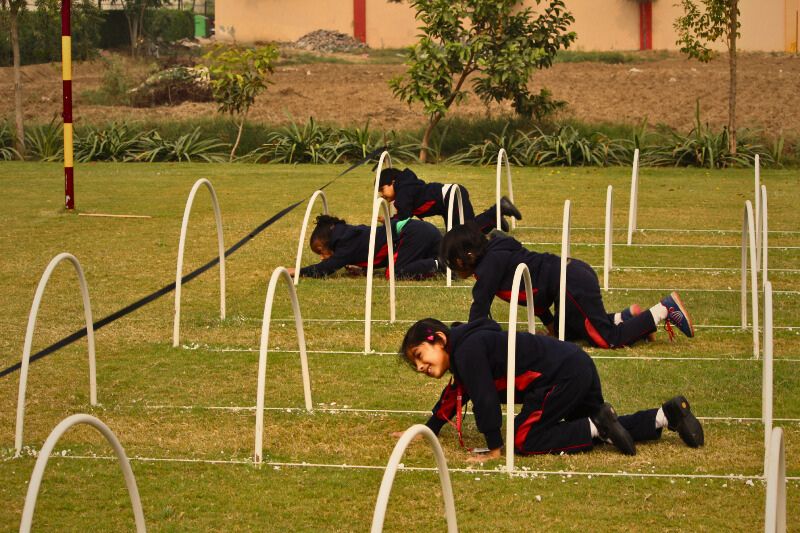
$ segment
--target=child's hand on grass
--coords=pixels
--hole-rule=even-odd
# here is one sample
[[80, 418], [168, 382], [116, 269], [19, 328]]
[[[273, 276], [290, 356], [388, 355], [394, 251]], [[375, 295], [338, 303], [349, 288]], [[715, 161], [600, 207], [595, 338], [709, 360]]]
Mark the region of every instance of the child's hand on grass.
[[295, 268], [291, 267], [287, 268], [286, 269], [290, 276], [294, 276], [295, 272]]

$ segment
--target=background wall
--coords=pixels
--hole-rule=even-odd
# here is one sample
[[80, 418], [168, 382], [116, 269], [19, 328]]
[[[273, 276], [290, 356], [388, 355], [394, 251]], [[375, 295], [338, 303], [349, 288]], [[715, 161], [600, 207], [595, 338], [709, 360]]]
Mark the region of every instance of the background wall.
[[[216, 0], [216, 21], [218, 38], [243, 42], [266, 41], [293, 41], [305, 34], [316, 29], [334, 30], [353, 35], [354, 0]], [[577, 19], [572, 28], [579, 36], [573, 47], [580, 50], [639, 50], [639, 5], [633, 0], [566, 0], [567, 7]], [[742, 29], [739, 49], [749, 51], [796, 51], [795, 22], [800, 5], [800, 0], [740, 0]], [[407, 46], [415, 42], [419, 24], [408, 4], [389, 3], [385, 0], [366, 0], [366, 43], [372, 48], [393, 48]], [[676, 50], [676, 35], [672, 25], [681, 12], [673, 0], [655, 0], [652, 5], [652, 41], [654, 49]], [[536, 9], [535, 1], [529, 0], [525, 3]], [[717, 48], [724, 48], [723, 42]]]

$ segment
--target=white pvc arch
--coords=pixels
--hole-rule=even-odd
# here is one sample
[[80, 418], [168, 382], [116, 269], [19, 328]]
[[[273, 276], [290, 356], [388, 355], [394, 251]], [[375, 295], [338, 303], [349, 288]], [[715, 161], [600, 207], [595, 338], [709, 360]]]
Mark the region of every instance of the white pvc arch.
[[763, 356], [762, 379], [762, 421], [764, 425], [764, 434], [765, 456], [764, 471], [766, 476], [768, 469], [769, 447], [770, 435], [772, 431], [773, 417], [773, 316], [772, 289], [771, 282], [766, 281], [764, 289], [764, 333]]
[[97, 429], [105, 438], [113, 448], [124, 476], [126, 485], [130, 498], [136, 525], [136, 531], [142, 533], [146, 531], [145, 519], [135, 478], [125, 451], [114, 433], [101, 420], [86, 414], [75, 414], [64, 419], [52, 430], [39, 453], [29, 484], [24, 504], [19, 532], [26, 533], [30, 532], [35, 508], [41, 483], [48, 460], [56, 444], [63, 434], [74, 425], [81, 424], [87, 424]]
[[372, 213], [369, 246], [367, 260], [368, 265], [367, 272], [365, 302], [365, 322], [364, 345], [364, 353], [370, 353], [371, 339], [372, 294], [375, 246], [378, 214], [382, 211], [386, 233], [389, 276], [390, 306], [390, 322], [394, 323], [396, 315], [395, 294], [395, 277], [394, 254], [389, 205], [383, 198], [378, 197], [374, 200]]
[[[462, 198], [460, 188], [456, 183], [451, 186], [451, 192], [448, 203], [447, 231], [449, 232], [453, 227], [454, 201], [457, 196], [458, 200], [459, 220], [462, 226], [464, 223], [464, 211]], [[448, 287], [452, 286], [452, 274], [451, 269], [447, 266], [446, 273], [446, 284]]]
[[761, 211], [760, 215], [761, 219], [760, 227], [761, 241], [761, 251], [759, 264], [761, 268], [762, 279], [764, 286], [768, 280], [768, 220], [767, 197], [766, 187], [762, 184], [760, 197], [761, 205]]
[[[507, 181], [508, 194], [509, 200], [513, 203], [514, 201], [510, 163], [505, 149], [501, 148], [498, 153], [498, 157], [496, 167], [496, 229], [501, 230], [501, 217], [502, 217], [500, 204], [501, 202], [501, 179], [503, 158], [505, 158], [505, 165]], [[516, 221], [514, 217], [511, 217], [511, 224], [510, 228], [513, 229], [516, 227]]]
[[562, 236], [560, 274], [559, 297], [559, 340], [565, 340], [565, 318], [566, 296], [566, 274], [568, 259], [570, 252], [571, 207], [571, 200], [566, 200], [564, 206], [562, 228]]
[[756, 360], [759, 356], [759, 333], [758, 294], [757, 265], [753, 210], [751, 202], [746, 200], [743, 219], [742, 240], [741, 285], [741, 311], [742, 329], [745, 330], [747, 326], [747, 296], [746, 292], [747, 280], [747, 258], [749, 249], [751, 286], [751, 292], [753, 323], [753, 355]]
[[298, 300], [291, 276], [284, 267], [278, 267], [273, 272], [269, 283], [265, 302], [260, 342], [258, 372], [254, 460], [254, 464], [260, 464], [262, 460], [263, 449], [264, 411], [264, 401], [268, 347], [272, 308], [276, 287], [281, 278], [286, 282], [290, 296], [298, 340], [301, 364], [305, 405], [306, 410], [310, 412], [312, 408], [311, 390], [303, 323]]
[[506, 380], [506, 395], [507, 413], [505, 442], [506, 454], [506, 469], [510, 475], [514, 470], [514, 449], [515, 445], [514, 430], [515, 404], [515, 373], [517, 312], [520, 284], [524, 278], [525, 286], [528, 328], [529, 332], [535, 333], [533, 284], [529, 269], [526, 264], [520, 263], [517, 267], [513, 278], [509, 314], [507, 349], [508, 356]]
[[609, 185], [607, 189], [606, 201], [605, 224], [604, 247], [604, 265], [603, 270], [604, 290], [609, 291], [609, 281], [610, 271], [612, 267], [613, 241], [613, 223], [612, 219], [613, 207], [613, 186]]
[[769, 462], [767, 474], [767, 480], [765, 514], [765, 533], [786, 533], [786, 485], [785, 462], [785, 450], [783, 432], [780, 427], [775, 427], [772, 432], [770, 440]]
[[761, 205], [762, 207], [761, 196], [760, 169], [760, 156], [756, 153], [754, 161], [754, 212], [756, 251], [757, 263], [760, 268], [761, 262], [761, 252], [760, 248], [762, 235], [761, 230]]
[[21, 364], [16, 417], [15, 444], [15, 456], [19, 457], [22, 447], [25, 407], [26, 390], [30, 356], [34, 331], [37, 317], [44, 291], [53, 271], [62, 261], [66, 260], [74, 266], [79, 282], [84, 311], [88, 345], [90, 400], [92, 406], [97, 406], [95, 345], [92, 314], [88, 287], [82, 267], [76, 257], [66, 252], [57, 255], [50, 261], [43, 274], [36, 289], [27, 325]]
[[639, 162], [639, 150], [638, 148], [634, 150], [634, 155], [631, 178], [630, 198], [628, 224], [627, 243], [629, 247], [632, 243], [632, 236], [637, 226], [638, 196]]
[[431, 447], [437, 464], [445, 507], [448, 532], [454, 533], [458, 531], [453, 493], [445, 456], [436, 435], [426, 426], [419, 423], [410, 427], [400, 438], [391, 455], [383, 476], [377, 499], [371, 527], [371, 533], [379, 533], [383, 531], [386, 509], [396, 473], [400, 465], [400, 461], [408, 446], [417, 435], [422, 435]]
[[221, 213], [215, 190], [209, 180], [203, 178], [196, 181], [191, 190], [185, 208], [181, 227], [176, 272], [176, 278], [173, 333], [173, 347], [177, 347], [179, 343], [182, 282], [182, 271], [186, 236], [189, 218], [196, 193], [201, 185], [205, 185], [210, 193], [216, 222], [220, 271], [220, 318], [225, 319], [226, 312], [225, 279], [225, 254]]
[[298, 242], [295, 266], [294, 280], [293, 280], [295, 287], [299, 283], [302, 255], [305, 244], [305, 238], [309, 219], [317, 197], [321, 198], [323, 207], [323, 212], [325, 215], [329, 214], [327, 198], [325, 194], [322, 190], [318, 190], [313, 193], [308, 202]]
[[391, 157], [388, 151], [383, 151], [380, 156], [376, 171], [374, 186], [373, 200], [374, 199], [379, 197], [379, 187], [380, 175], [383, 168], [384, 162], [386, 160], [388, 161], [387, 168], [392, 168], [392, 162]]

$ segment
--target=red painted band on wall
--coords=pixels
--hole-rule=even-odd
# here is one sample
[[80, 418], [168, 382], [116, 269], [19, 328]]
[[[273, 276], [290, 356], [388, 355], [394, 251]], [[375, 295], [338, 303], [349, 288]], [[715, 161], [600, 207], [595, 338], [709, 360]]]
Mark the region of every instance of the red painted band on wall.
[[640, 50], [652, 50], [652, 2], [650, 1], [639, 3], [640, 19]]
[[366, 43], [366, 0], [353, 0], [353, 13], [354, 37], [362, 43]]

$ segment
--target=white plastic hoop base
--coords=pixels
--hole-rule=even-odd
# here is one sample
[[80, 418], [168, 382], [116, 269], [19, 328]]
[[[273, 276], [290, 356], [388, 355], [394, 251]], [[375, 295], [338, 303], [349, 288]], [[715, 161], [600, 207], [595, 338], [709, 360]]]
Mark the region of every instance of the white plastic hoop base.
[[46, 268], [37, 286], [29, 315], [21, 363], [16, 417], [15, 440], [15, 456], [19, 456], [22, 448], [27, 380], [33, 335], [40, 305], [47, 284], [54, 270], [61, 262], [65, 260], [72, 264], [78, 277], [84, 311], [84, 316], [87, 333], [89, 366], [90, 400], [91, 405], [97, 405], [96, 378], [96, 366], [95, 345], [92, 313], [88, 287], [82, 267], [76, 257], [68, 253], [60, 253], [52, 259]]
[[365, 300], [365, 321], [364, 344], [364, 353], [371, 353], [372, 294], [375, 247], [378, 214], [382, 213], [384, 219], [383, 223], [385, 228], [387, 241], [390, 294], [390, 322], [394, 323], [396, 316], [395, 293], [395, 269], [389, 204], [382, 198], [378, 197], [374, 200], [372, 213], [369, 245]]
[[269, 284], [265, 302], [260, 343], [257, 388], [257, 399], [254, 456], [254, 464], [260, 464], [263, 456], [264, 406], [264, 400], [267, 358], [272, 308], [276, 287], [281, 278], [285, 281], [288, 289], [294, 315], [300, 355], [305, 405], [306, 410], [310, 412], [313, 406], [311, 395], [311, 388], [303, 323], [298, 300], [292, 279], [287, 270], [281, 266], [273, 271]]
[[508, 358], [506, 379], [507, 383], [506, 392], [506, 400], [507, 408], [505, 441], [506, 445], [506, 469], [509, 474], [514, 473], [514, 457], [515, 441], [514, 428], [515, 406], [515, 387], [514, 387], [516, 372], [515, 366], [516, 350], [517, 311], [519, 298], [520, 284], [524, 278], [525, 287], [528, 331], [535, 334], [535, 324], [533, 286], [530, 271], [526, 264], [522, 263], [517, 266], [513, 280], [510, 303], [507, 348]]
[[145, 519], [136, 481], [127, 456], [124, 449], [115, 435], [101, 420], [86, 414], [75, 414], [61, 421], [51, 432], [39, 453], [29, 484], [23, 509], [20, 529], [20, 533], [28, 533], [31, 529], [33, 516], [42, 479], [50, 456], [56, 444], [63, 434], [74, 425], [81, 424], [87, 424], [97, 429], [112, 446], [123, 474], [132, 505], [137, 532], [142, 533], [146, 531]]
[[176, 278], [173, 331], [173, 348], [179, 345], [183, 263], [186, 237], [189, 219], [195, 196], [201, 185], [206, 186], [210, 194], [214, 211], [217, 232], [218, 250], [220, 269], [220, 318], [224, 320], [226, 315], [225, 270], [225, 252], [221, 213], [215, 189], [208, 179], [203, 178], [196, 181], [191, 190], [185, 208], [181, 228], [176, 269]]
[[[501, 180], [503, 161], [505, 158], [505, 165], [507, 181], [508, 197], [513, 204], [514, 200], [510, 163], [505, 149], [501, 148], [498, 153], [498, 157], [496, 167], [496, 202], [495, 206], [496, 214], [496, 229], [501, 230], [501, 220], [502, 216], [500, 204], [501, 200]], [[512, 230], [516, 228], [516, 219], [511, 216], [511, 223], [510, 227]]]
[[445, 456], [436, 435], [425, 425], [418, 424], [409, 428], [398, 441], [391, 455], [382, 480], [375, 507], [371, 529], [372, 533], [382, 533], [389, 499], [395, 476], [406, 448], [417, 435], [422, 435], [431, 447], [437, 464], [445, 507], [448, 532], [454, 533], [458, 531], [453, 493]]
[[301, 265], [303, 250], [305, 246], [305, 240], [308, 222], [317, 197], [321, 198], [323, 206], [323, 212], [325, 215], [329, 214], [328, 202], [325, 194], [323, 190], [318, 190], [313, 193], [308, 202], [304, 217], [298, 242], [295, 266], [294, 279], [294, 285], [297, 286], [299, 282]]
[[566, 200], [564, 204], [562, 231], [561, 260], [560, 267], [559, 302], [559, 332], [558, 330], [559, 340], [565, 340], [565, 325], [566, 297], [567, 269], [568, 257], [570, 253], [571, 212], [571, 200]]
[[[460, 188], [457, 184], [453, 184], [451, 188], [452, 192], [449, 197], [448, 206], [447, 231], [449, 232], [453, 226], [454, 200], [457, 198], [459, 213], [459, 221], [462, 226], [464, 223], [464, 211], [462, 198]], [[452, 286], [452, 274], [451, 270], [448, 266], [446, 269], [446, 286]]]

